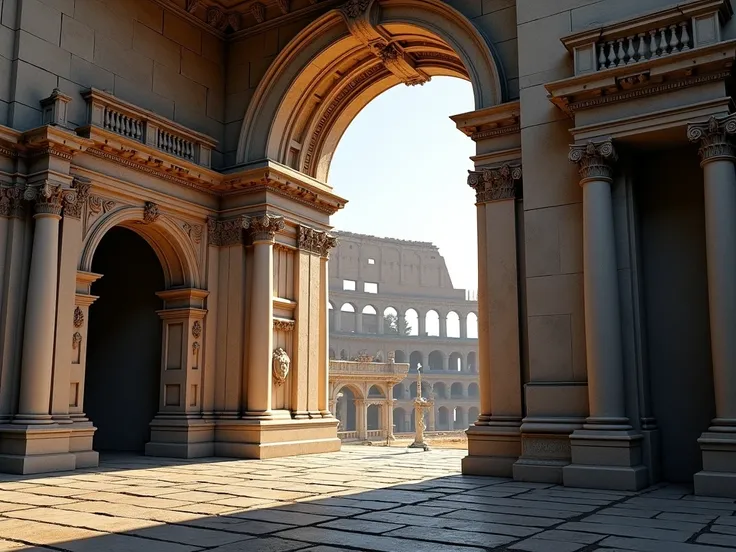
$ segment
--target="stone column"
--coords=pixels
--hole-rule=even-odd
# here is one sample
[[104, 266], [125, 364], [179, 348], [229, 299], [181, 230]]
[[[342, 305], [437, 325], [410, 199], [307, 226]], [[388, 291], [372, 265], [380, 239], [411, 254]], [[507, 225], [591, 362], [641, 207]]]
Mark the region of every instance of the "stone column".
[[253, 248], [252, 285], [250, 291], [250, 308], [249, 325], [246, 411], [245, 416], [252, 419], [267, 419], [271, 417], [273, 330], [273, 250], [275, 234], [284, 228], [284, 218], [266, 214], [250, 220], [250, 230]]
[[387, 432], [389, 440], [395, 440], [394, 433], [394, 422], [393, 409], [394, 405], [393, 392], [393, 385], [389, 383], [388, 387], [387, 398], [386, 402], [387, 408]]
[[707, 262], [712, 362], [715, 396], [716, 416], [711, 426], [699, 439], [703, 457], [703, 470], [695, 475], [694, 480], [696, 494], [736, 497], [736, 171], [734, 166], [736, 151], [730, 136], [736, 134], [736, 114], [721, 118], [712, 118], [707, 122], [690, 125], [688, 129], [689, 140], [700, 143], [699, 152], [704, 175]]
[[460, 326], [459, 330], [461, 339], [466, 339], [467, 337], [467, 315], [462, 315], [464, 316], [460, 316], [459, 326]]
[[426, 331], [426, 315], [419, 313], [418, 314], [418, 336], [421, 337], [425, 335]]
[[363, 399], [355, 399], [356, 413], [356, 428], [358, 439], [362, 441], [367, 440], [367, 407], [368, 409], [367, 401]]
[[359, 306], [356, 310], [355, 317], [355, 333], [358, 334], [362, 334], [363, 332], [363, 319], [362, 317], [363, 315], [361, 310]]
[[61, 186], [53, 186], [46, 183], [38, 190], [30, 188], [25, 192], [28, 199], [35, 199], [35, 224], [26, 308], [25, 324], [23, 344], [19, 406], [14, 422], [22, 424], [52, 424], [50, 412], [50, 399], [53, 364], [56, 300], [58, 269], [59, 225], [63, 194]]
[[384, 327], [384, 317], [383, 312], [378, 312], [377, 316], [378, 328], [378, 334], [382, 336], [385, 332]]
[[438, 313], [439, 315], [439, 336], [443, 338], [447, 337], [447, 315], [443, 313]]
[[433, 400], [429, 409], [428, 410], [428, 431], [436, 431], [436, 410], [435, 405]]
[[611, 187], [617, 154], [611, 140], [572, 146], [569, 157], [579, 168], [583, 193], [583, 236], [584, 302], [589, 408], [589, 416], [582, 430], [576, 430], [571, 436], [572, 464], [563, 468], [563, 480], [566, 485], [628, 490], [638, 490], [648, 484], [648, 472], [642, 464], [641, 435], [633, 431], [626, 415], [625, 394], [616, 251]]
[[468, 430], [468, 456], [462, 460], [463, 473], [509, 477], [513, 475], [514, 465], [521, 453], [522, 388], [519, 325], [519, 287], [517, 231], [517, 198], [521, 189], [522, 167], [518, 164], [504, 164], [498, 167], [470, 171], [467, 184], [476, 191], [478, 258], [478, 349], [477, 362], [480, 397], [478, 418]]

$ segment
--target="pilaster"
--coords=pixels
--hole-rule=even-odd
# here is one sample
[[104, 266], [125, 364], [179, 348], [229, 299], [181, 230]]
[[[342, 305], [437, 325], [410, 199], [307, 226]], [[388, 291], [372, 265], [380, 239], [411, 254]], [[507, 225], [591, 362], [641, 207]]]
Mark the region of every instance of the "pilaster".
[[511, 477], [515, 463], [521, 454], [520, 428], [522, 416], [519, 314], [516, 201], [521, 198], [522, 167], [517, 163], [504, 163], [498, 166], [482, 168], [469, 173], [468, 185], [476, 191], [479, 272], [478, 295], [478, 363], [480, 398], [479, 420], [473, 420], [468, 430], [468, 456], [463, 459], [463, 473]]

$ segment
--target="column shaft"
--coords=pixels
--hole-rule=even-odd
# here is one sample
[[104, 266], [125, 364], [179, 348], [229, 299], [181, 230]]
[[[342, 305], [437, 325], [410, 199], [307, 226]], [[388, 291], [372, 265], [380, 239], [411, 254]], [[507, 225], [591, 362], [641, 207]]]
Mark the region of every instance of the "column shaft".
[[707, 262], [710, 305], [710, 323], [713, 372], [717, 421], [713, 425], [727, 425], [736, 426], [736, 173], [732, 159], [717, 159], [704, 164]]
[[38, 212], [35, 216], [35, 225], [25, 319], [19, 405], [19, 412], [15, 419], [19, 423], [51, 423], [50, 402], [55, 324], [57, 278], [58, 272], [59, 217], [60, 203], [59, 208], [50, 212]]
[[273, 340], [273, 243], [266, 241], [254, 242], [252, 279], [248, 351], [247, 400], [247, 416], [266, 417], [271, 415], [272, 384], [271, 379]]

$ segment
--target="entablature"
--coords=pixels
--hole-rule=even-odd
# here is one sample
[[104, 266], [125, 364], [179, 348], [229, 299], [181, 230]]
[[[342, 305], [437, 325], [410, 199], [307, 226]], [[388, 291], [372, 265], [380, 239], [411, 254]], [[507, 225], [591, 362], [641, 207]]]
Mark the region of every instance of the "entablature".
[[617, 102], [631, 100], [723, 80], [729, 77], [736, 53], [736, 40], [723, 40], [722, 27], [732, 16], [731, 0], [697, 0], [596, 29], [573, 34], [561, 39], [574, 58], [575, 76], [545, 85], [550, 99], [556, 105], [571, 115], [579, 111]]

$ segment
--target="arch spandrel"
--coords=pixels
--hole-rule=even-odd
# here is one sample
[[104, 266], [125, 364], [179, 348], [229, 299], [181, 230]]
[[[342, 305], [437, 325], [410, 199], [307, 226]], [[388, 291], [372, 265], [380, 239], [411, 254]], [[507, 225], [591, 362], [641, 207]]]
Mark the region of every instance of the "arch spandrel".
[[278, 56], [262, 80], [246, 113], [237, 153], [238, 162], [245, 163], [268, 158], [288, 166], [322, 182], [326, 181], [332, 156], [345, 129], [365, 105], [387, 89], [398, 84], [421, 84], [433, 76], [454, 76], [469, 80], [473, 85], [476, 108], [480, 109], [501, 103], [505, 95], [505, 81], [487, 40], [467, 18], [441, 0], [350, 0], [339, 10], [332, 10], [301, 31]]

